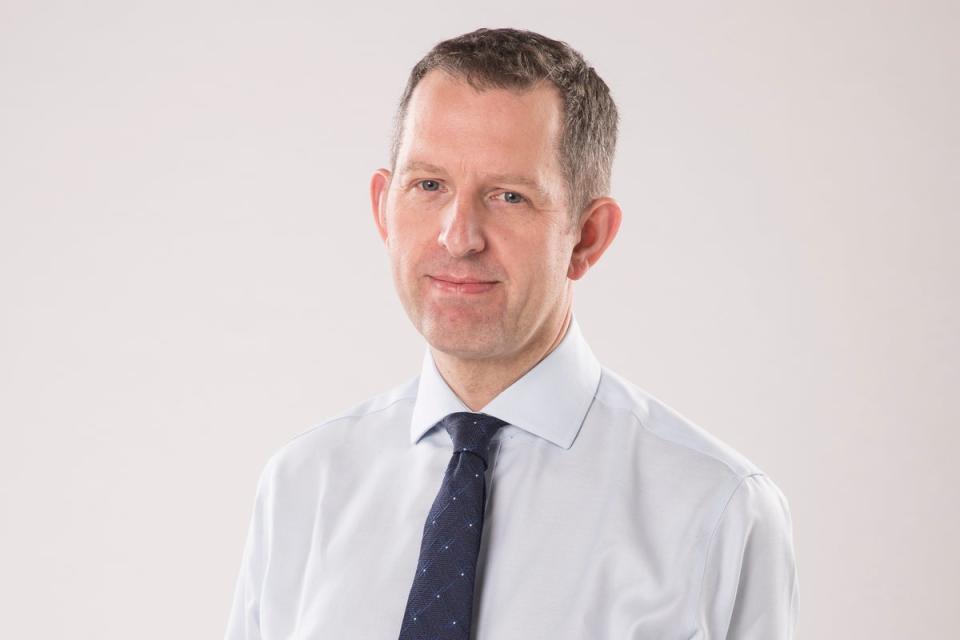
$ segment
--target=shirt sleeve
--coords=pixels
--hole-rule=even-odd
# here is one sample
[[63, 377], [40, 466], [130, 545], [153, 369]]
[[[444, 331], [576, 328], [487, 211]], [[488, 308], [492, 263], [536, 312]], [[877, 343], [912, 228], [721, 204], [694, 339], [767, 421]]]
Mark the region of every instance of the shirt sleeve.
[[799, 603], [799, 588], [792, 533], [792, 521], [787, 500], [780, 490], [766, 475], [758, 474], [743, 478], [728, 502], [721, 516], [708, 548], [698, 610], [704, 640], [789, 640], [795, 637]]
[[225, 636], [225, 640], [261, 640], [260, 623], [260, 604], [263, 580], [268, 557], [270, 531], [269, 522], [271, 503], [268, 488], [268, 475], [270, 467], [269, 461], [261, 473], [258, 481], [253, 511], [248, 525], [239, 573], [236, 583]]

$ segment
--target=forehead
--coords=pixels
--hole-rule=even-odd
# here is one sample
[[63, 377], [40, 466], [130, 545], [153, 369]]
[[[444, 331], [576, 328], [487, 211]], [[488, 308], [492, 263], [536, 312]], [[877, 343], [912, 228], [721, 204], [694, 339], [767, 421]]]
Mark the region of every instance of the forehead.
[[559, 170], [556, 151], [562, 126], [562, 104], [559, 91], [547, 81], [526, 90], [493, 88], [480, 90], [440, 70], [432, 70], [423, 77], [412, 94], [405, 120], [401, 146], [398, 153], [398, 166], [406, 159], [414, 159], [445, 167], [451, 164], [461, 168], [506, 173], [521, 171], [550, 172]]

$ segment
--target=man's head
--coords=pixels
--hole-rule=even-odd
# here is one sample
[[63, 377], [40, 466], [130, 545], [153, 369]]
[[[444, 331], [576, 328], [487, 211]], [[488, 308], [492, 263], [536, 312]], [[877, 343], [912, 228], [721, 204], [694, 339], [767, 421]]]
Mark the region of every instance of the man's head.
[[439, 43], [412, 68], [397, 110], [391, 148], [391, 170], [395, 170], [410, 100], [419, 82], [432, 70], [441, 70], [479, 90], [496, 88], [523, 91], [544, 84], [552, 84], [559, 93], [562, 105], [562, 122], [560, 134], [556, 140], [556, 150], [567, 188], [567, 203], [572, 217], [576, 218], [593, 198], [608, 194], [618, 126], [618, 113], [607, 86], [581, 54], [564, 43], [533, 32], [510, 29], [482, 29]]
[[550, 343], [571, 310], [573, 280], [579, 279], [611, 243], [621, 220], [618, 204], [606, 195], [616, 129], [616, 111], [601, 79], [567, 46], [536, 34], [512, 30], [482, 30], [438, 44], [413, 70], [399, 109], [390, 170], [378, 169], [370, 181], [374, 219], [390, 254], [395, 286], [410, 319], [434, 349], [461, 359], [510, 359]]

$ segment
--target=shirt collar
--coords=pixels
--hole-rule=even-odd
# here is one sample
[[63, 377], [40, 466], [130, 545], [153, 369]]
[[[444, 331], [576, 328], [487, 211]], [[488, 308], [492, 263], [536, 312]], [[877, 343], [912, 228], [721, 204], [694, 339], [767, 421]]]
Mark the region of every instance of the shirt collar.
[[[535, 366], [498, 395], [479, 411], [496, 417], [566, 449], [571, 447], [595, 395], [601, 377], [601, 366], [582, 335], [576, 318], [572, 316], [566, 334], [556, 348]], [[470, 410], [450, 388], [437, 369], [428, 345], [423, 360], [410, 430], [411, 444], [415, 443], [445, 416], [451, 413]]]

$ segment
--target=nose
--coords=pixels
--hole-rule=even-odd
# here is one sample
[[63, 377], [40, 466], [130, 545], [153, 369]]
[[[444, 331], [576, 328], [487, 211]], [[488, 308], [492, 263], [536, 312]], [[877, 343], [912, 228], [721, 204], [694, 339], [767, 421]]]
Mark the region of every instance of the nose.
[[472, 198], [466, 195], [459, 195], [450, 202], [444, 213], [442, 225], [438, 238], [438, 243], [447, 250], [452, 257], [460, 257], [470, 253], [482, 251], [485, 245], [483, 230], [483, 219], [484, 211]]

